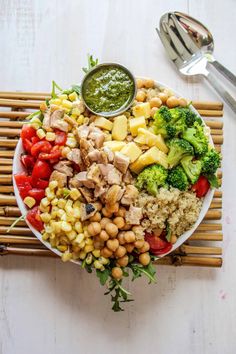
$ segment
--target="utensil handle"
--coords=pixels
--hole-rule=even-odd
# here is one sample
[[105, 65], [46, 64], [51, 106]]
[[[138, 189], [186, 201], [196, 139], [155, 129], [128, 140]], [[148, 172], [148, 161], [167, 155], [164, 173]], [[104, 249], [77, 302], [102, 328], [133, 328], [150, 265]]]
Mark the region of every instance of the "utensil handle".
[[213, 74], [209, 73], [206, 75], [205, 76], [209, 82], [214, 88], [217, 92], [225, 101], [236, 114], [236, 101], [225, 89], [217, 80]]
[[208, 63], [214, 66], [215, 69], [219, 72], [227, 79], [236, 87], [236, 76], [229, 70], [226, 67], [216, 60], [213, 61]]

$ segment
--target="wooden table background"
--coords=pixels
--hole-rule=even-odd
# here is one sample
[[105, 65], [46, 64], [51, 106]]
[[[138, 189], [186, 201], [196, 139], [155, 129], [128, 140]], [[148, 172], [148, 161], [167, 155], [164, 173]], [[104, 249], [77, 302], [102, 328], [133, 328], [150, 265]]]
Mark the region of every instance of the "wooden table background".
[[[222, 269], [158, 267], [158, 285], [147, 286], [144, 279], [128, 285], [135, 298], [135, 302], [128, 305], [125, 312], [116, 314], [111, 311], [109, 298], [103, 296], [103, 291], [96, 278], [72, 264], [62, 264], [59, 260], [9, 256], [0, 258], [0, 354], [63, 354], [67, 353], [126, 354], [152, 353], [165, 354], [234, 354], [236, 349], [236, 225], [235, 221], [236, 209], [236, 164], [235, 116], [226, 106], [224, 118], [224, 170], [223, 189], [224, 263]], [[234, 23], [236, 16], [236, 0], [168, 0], [164, 1], [152, 0], [77, 0], [71, 1], [49, 0], [0, 0], [0, 90], [45, 91], [50, 90], [50, 83], [53, 78], [63, 87], [79, 82], [82, 76], [81, 67], [86, 64], [86, 53], [91, 52], [102, 61], [119, 61], [138, 75], [149, 76], [167, 84], [192, 99], [213, 100], [219, 99], [210, 87], [200, 79], [187, 81], [178, 75], [168, 61], [154, 29], [163, 13], [170, 10], [178, 10], [192, 14], [208, 25], [215, 37], [215, 56], [236, 73], [236, 51], [231, 46], [235, 38]]]

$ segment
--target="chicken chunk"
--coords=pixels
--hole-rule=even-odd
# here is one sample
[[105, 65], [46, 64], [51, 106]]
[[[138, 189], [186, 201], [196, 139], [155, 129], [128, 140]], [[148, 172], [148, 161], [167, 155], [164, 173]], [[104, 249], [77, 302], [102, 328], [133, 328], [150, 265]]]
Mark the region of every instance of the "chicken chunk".
[[108, 172], [107, 179], [107, 183], [111, 185], [115, 184], [120, 185], [122, 180], [122, 175], [114, 166], [113, 169]]
[[119, 152], [115, 152], [114, 159], [114, 165], [121, 173], [125, 174], [127, 171], [130, 161], [129, 157], [126, 156]]
[[85, 139], [86, 138], [81, 138], [80, 141], [80, 151], [82, 160], [86, 167], [89, 167], [91, 164], [90, 160], [88, 156], [88, 154], [94, 150], [94, 149], [90, 142]]
[[79, 188], [78, 188], [82, 195], [86, 201], [86, 202], [91, 203], [93, 200], [94, 202], [94, 195], [92, 190], [86, 187], [81, 187]]
[[76, 137], [79, 142], [80, 142], [80, 139], [87, 139], [89, 134], [90, 130], [89, 126], [85, 125], [82, 125], [76, 129], [75, 132]]
[[108, 162], [107, 156], [104, 151], [100, 151], [96, 149], [94, 149], [94, 150], [88, 153], [88, 158], [89, 158], [91, 162], [95, 162], [105, 164], [109, 163]]
[[67, 184], [67, 176], [63, 173], [59, 172], [55, 170], [54, 170], [51, 175], [50, 178], [50, 182], [55, 180], [56, 181], [58, 182], [58, 187], [61, 188], [65, 187]]
[[77, 100], [73, 102], [72, 105], [73, 108], [78, 108], [81, 114], [82, 113], [85, 111], [85, 106], [82, 100]]
[[66, 176], [71, 177], [73, 176], [73, 168], [71, 166], [71, 162], [69, 161], [60, 161], [52, 167], [54, 168], [54, 169], [60, 172], [65, 174]]
[[125, 192], [121, 200], [121, 203], [124, 205], [131, 205], [135, 200], [138, 196], [139, 193], [137, 188], [135, 186], [131, 185], [127, 185], [126, 188]]
[[83, 187], [84, 186], [88, 188], [95, 188], [95, 183], [87, 178], [87, 173], [86, 171], [82, 171], [77, 174], [72, 178], [70, 180], [70, 186], [74, 187], [75, 188]]
[[88, 219], [93, 216], [96, 212], [97, 211], [97, 207], [94, 204], [90, 203], [86, 203], [88, 204], [81, 203], [80, 209], [81, 215], [81, 221], [84, 221]]
[[51, 113], [49, 109], [48, 108], [44, 114], [43, 122], [42, 127], [47, 131], [52, 131], [50, 124], [51, 118]]
[[69, 124], [65, 121], [63, 120], [64, 112], [66, 112], [62, 109], [57, 109], [51, 113], [50, 120], [50, 124], [51, 128], [58, 129], [65, 132], [68, 132], [69, 128]]
[[108, 162], [113, 162], [114, 160], [114, 155], [113, 151], [109, 148], [105, 146], [103, 149], [103, 150], [107, 156]]
[[142, 212], [142, 208], [131, 205], [128, 211], [126, 211], [125, 218], [127, 224], [138, 225], [139, 225], [143, 215]]
[[73, 162], [81, 167], [83, 164], [80, 151], [78, 148], [73, 148], [67, 155], [67, 159]]
[[87, 172], [87, 178], [90, 182], [91, 181], [96, 184], [100, 185], [102, 184], [101, 173], [99, 167], [95, 162], [92, 166], [91, 165]]
[[100, 129], [96, 128], [92, 128], [95, 129], [96, 129], [96, 131], [92, 131], [89, 135], [89, 137], [92, 141], [93, 139], [94, 144], [96, 148], [101, 148], [105, 140], [105, 136]]
[[128, 169], [127, 171], [123, 177], [123, 182], [126, 184], [130, 184], [134, 183], [134, 179], [132, 175]]
[[106, 194], [105, 199], [106, 203], [110, 205], [113, 205], [121, 199], [124, 192], [124, 189], [117, 185], [112, 185], [108, 190]]

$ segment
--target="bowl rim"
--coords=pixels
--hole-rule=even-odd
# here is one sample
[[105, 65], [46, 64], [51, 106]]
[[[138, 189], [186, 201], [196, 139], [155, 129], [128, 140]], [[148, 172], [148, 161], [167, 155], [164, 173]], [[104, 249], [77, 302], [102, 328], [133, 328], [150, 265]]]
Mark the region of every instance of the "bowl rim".
[[[211, 187], [205, 197], [204, 197], [202, 206], [198, 218], [191, 228], [183, 233], [172, 246], [171, 250], [161, 255], [157, 256], [157, 259], [163, 258], [170, 253], [174, 251], [179, 247], [192, 235], [204, 218], [209, 208], [212, 201], [215, 189]], [[20, 162], [19, 157], [23, 149], [21, 137], [17, 144], [13, 160], [13, 176], [18, 173], [24, 170]], [[28, 226], [37, 238], [41, 241], [43, 245], [54, 253], [61, 257], [63, 253], [56, 249], [51, 246], [49, 242], [42, 239], [42, 234], [38, 231], [25, 219]], [[14, 192], [18, 206], [20, 210], [22, 215], [26, 215], [28, 210], [20, 196], [14, 177], [13, 178], [13, 184]], [[175, 96], [180, 97], [184, 97], [176, 91], [162, 83], [154, 79], [155, 87], [161, 88], [170, 90]], [[205, 127], [207, 126], [204, 120], [195, 108], [190, 104], [191, 109], [200, 117]], [[209, 134], [209, 141], [210, 145], [214, 147], [214, 145], [211, 134]], [[82, 263], [81, 261], [72, 259], [70, 262], [81, 265]], [[141, 79], [145, 80], [147, 77], [140, 76], [136, 76], [136, 79]]]

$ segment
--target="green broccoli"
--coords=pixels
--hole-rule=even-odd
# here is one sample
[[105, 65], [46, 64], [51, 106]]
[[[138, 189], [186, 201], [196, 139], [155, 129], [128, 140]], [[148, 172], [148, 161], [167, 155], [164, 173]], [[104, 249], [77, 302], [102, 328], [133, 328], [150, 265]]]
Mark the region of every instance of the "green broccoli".
[[204, 133], [203, 126], [202, 126], [197, 122], [195, 122], [193, 126], [194, 127], [189, 128], [183, 132], [183, 139], [187, 140], [191, 145], [193, 145], [195, 153], [198, 156], [202, 156], [207, 152], [208, 148], [208, 142], [207, 138]]
[[201, 161], [202, 161], [202, 173], [205, 175], [210, 175], [215, 174], [216, 171], [219, 167], [221, 162], [221, 158], [219, 153], [217, 151], [212, 148], [208, 150], [208, 151], [203, 157]]
[[192, 184], [193, 184], [197, 181], [199, 177], [201, 172], [202, 164], [200, 160], [197, 160], [193, 161], [194, 156], [188, 155], [190, 156], [185, 156], [185, 157], [181, 159], [181, 164], [185, 172]]
[[175, 136], [176, 132], [176, 130], [171, 123], [171, 115], [169, 110], [166, 106], [162, 106], [155, 114], [154, 119], [154, 123], [156, 130], [156, 134], [160, 134], [167, 138], [171, 138]]
[[193, 126], [196, 121], [197, 123], [198, 121], [199, 125], [203, 125], [202, 120], [200, 117], [189, 108], [183, 108], [183, 111], [185, 115], [185, 122], [187, 126], [187, 127], [191, 127]]
[[170, 170], [169, 171], [167, 179], [167, 183], [173, 187], [183, 191], [187, 189], [189, 185], [188, 179], [185, 173], [183, 168], [180, 166], [178, 166]]
[[175, 138], [171, 140], [170, 140], [168, 146], [169, 144], [169, 151], [167, 159], [168, 164], [172, 167], [176, 166], [183, 157], [187, 155], [193, 155], [194, 153], [193, 147], [189, 144], [189, 142], [183, 139]]
[[136, 182], [136, 187], [140, 190], [145, 189], [150, 194], [156, 196], [158, 192], [158, 188], [164, 186], [165, 186], [168, 173], [166, 169], [160, 165], [156, 164], [146, 167], [138, 176]]
[[182, 133], [186, 130], [187, 126], [185, 120], [185, 113], [183, 108], [177, 107], [178, 108], [173, 108], [169, 110], [171, 117], [172, 118], [170, 123], [169, 124], [173, 129], [173, 126], [175, 130], [175, 134], [171, 136], [168, 136], [169, 138], [180, 135]]

